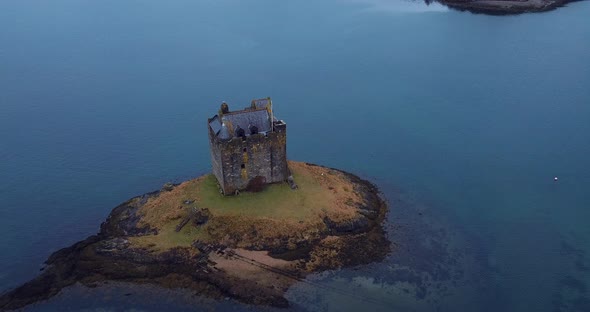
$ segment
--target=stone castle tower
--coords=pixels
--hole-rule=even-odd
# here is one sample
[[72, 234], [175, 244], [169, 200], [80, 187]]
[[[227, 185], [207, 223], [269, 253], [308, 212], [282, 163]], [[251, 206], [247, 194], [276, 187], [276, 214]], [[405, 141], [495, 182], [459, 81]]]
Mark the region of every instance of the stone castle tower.
[[252, 100], [250, 106], [242, 110], [230, 111], [226, 102], [222, 103], [218, 114], [208, 119], [208, 126], [210, 149], [213, 171], [225, 195], [235, 194], [241, 190], [247, 189], [252, 183], [265, 184], [286, 181], [289, 176], [286, 155], [286, 126], [285, 122], [274, 117], [272, 109], [272, 102], [270, 98]]

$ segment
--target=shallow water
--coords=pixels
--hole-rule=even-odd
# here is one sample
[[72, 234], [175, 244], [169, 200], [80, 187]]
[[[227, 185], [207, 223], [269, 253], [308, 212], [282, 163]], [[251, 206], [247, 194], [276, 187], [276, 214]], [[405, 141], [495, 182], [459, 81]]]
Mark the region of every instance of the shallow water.
[[[392, 206], [386, 227], [399, 248], [383, 263], [309, 277], [315, 286], [298, 285], [288, 293], [296, 309], [349, 310], [368, 305], [377, 310], [422, 311], [482, 310], [497, 311], [590, 311], [590, 199], [588, 195], [590, 143], [590, 22], [590, 2], [579, 2], [549, 13], [494, 17], [450, 11], [441, 6], [395, 0], [246, 1], [85, 1], [63, 0], [49, 2], [11, 1], [0, 2], [0, 199], [0, 290], [7, 290], [35, 276], [48, 254], [94, 233], [112, 208], [129, 197], [159, 188], [165, 181], [178, 181], [207, 172], [210, 168], [205, 122], [222, 100], [241, 108], [253, 97], [273, 96], [276, 114], [289, 124], [289, 158], [332, 166], [361, 175], [377, 183]], [[67, 307], [71, 310], [115, 309], [161, 310], [163, 306], [144, 305], [127, 298], [139, 295], [106, 298], [90, 289], [84, 300], [73, 291], [30, 309], [41, 311]], [[230, 301], [222, 303], [219, 309], [253, 309]]]

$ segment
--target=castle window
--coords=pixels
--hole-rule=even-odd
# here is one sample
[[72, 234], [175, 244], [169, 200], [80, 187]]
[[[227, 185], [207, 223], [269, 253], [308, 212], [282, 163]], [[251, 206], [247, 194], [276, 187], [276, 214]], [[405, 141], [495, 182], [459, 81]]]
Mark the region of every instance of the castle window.
[[245, 136], [245, 130], [241, 128], [240, 129], [239, 125], [235, 131], [237, 137], [241, 137], [244, 138]]
[[258, 127], [257, 127], [253, 125], [249, 125], [250, 134], [253, 135], [257, 134], [258, 132]]
[[241, 164], [241, 168], [244, 169], [245, 168], [245, 164]]

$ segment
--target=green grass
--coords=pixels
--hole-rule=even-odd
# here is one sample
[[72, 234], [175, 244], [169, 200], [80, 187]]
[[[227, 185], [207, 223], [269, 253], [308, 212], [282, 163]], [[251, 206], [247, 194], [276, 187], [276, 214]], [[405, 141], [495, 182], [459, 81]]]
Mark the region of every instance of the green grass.
[[129, 238], [134, 245], [146, 247], [155, 251], [163, 251], [168, 250], [174, 247], [188, 247], [197, 239], [206, 240], [208, 235], [206, 231], [203, 227], [195, 227], [188, 224], [179, 232], [175, 232], [176, 223], [172, 222], [162, 226], [159, 230], [158, 235], [149, 235]]
[[297, 190], [293, 190], [285, 183], [273, 184], [266, 187], [264, 191], [256, 193], [243, 192], [236, 196], [224, 196], [219, 193], [217, 182], [215, 178], [212, 174], [207, 176], [200, 185], [196, 193], [199, 199], [199, 206], [209, 208], [214, 215], [241, 215], [255, 217], [264, 217], [278, 219], [287, 219], [303, 220], [318, 214], [322, 209], [328, 207], [330, 203], [330, 198], [325, 190], [311, 176], [295, 173], [294, 178], [299, 187]]
[[[332, 177], [328, 170], [325, 174], [301, 164], [292, 163], [291, 168], [295, 181], [300, 188], [291, 190], [287, 183], [268, 184], [262, 192], [255, 193], [243, 192], [235, 196], [224, 196], [220, 194], [217, 181], [214, 175], [210, 174], [197, 179], [185, 182], [169, 192], [164, 192], [149, 200], [147, 204], [141, 208], [142, 220], [159, 231], [158, 235], [152, 235], [131, 238], [133, 245], [156, 251], [163, 251], [175, 247], [187, 247], [197, 239], [205, 241], [219, 240], [219, 229], [230, 229], [235, 233], [251, 233], [252, 226], [256, 226], [258, 232], [273, 236], [277, 232], [284, 233], [296, 231], [308, 225], [316, 224], [322, 215], [343, 213], [336, 202], [349, 194], [352, 185]], [[175, 228], [191, 208], [195, 206], [199, 208], [208, 208], [211, 214], [210, 222], [198, 228], [189, 223], [179, 232], [175, 232]], [[184, 204], [184, 200], [195, 200], [194, 204]], [[346, 190], [336, 195], [336, 190]], [[317, 179], [324, 181], [321, 185]]]

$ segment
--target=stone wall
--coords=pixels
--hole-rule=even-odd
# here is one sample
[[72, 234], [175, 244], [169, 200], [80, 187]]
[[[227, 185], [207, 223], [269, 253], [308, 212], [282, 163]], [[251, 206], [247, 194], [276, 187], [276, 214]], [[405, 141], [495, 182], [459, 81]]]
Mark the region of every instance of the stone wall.
[[207, 129], [208, 127], [209, 139], [210, 151], [212, 166], [212, 171], [221, 185], [223, 180], [223, 172], [221, 162], [221, 146], [217, 143], [218, 141], [209, 124], [210, 120], [208, 120]]
[[274, 123], [274, 132], [269, 134], [270, 138], [271, 150], [271, 163], [272, 179], [270, 183], [286, 181], [290, 174], [287, 163], [287, 149], [286, 139], [287, 141], [286, 124], [281, 122], [279, 123]]
[[226, 141], [220, 140], [209, 130], [212, 163], [214, 173], [223, 190], [226, 195], [234, 194], [236, 190], [242, 190], [246, 188], [250, 180], [258, 176], [262, 176], [267, 183], [272, 183], [285, 181], [289, 174], [287, 165], [286, 150], [286, 126], [283, 122], [275, 123], [274, 131], [266, 134], [261, 133], [249, 136], [245, 138], [236, 137]]

